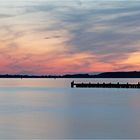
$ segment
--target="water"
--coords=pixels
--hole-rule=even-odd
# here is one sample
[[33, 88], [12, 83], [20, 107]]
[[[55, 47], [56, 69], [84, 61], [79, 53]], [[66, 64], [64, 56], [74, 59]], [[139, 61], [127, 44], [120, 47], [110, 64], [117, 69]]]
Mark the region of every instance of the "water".
[[70, 88], [70, 82], [74, 80], [77, 82], [89, 81], [94, 82], [106, 82], [137, 83], [140, 79], [93, 79], [95, 80], [88, 79], [22, 79], [0, 79], [0, 139], [9, 138], [16, 139], [20, 138], [24, 139], [28, 138], [29, 139], [50, 139], [77, 138], [82, 139], [93, 138], [122, 139], [124, 138], [129, 139], [140, 138], [140, 89], [82, 89]]

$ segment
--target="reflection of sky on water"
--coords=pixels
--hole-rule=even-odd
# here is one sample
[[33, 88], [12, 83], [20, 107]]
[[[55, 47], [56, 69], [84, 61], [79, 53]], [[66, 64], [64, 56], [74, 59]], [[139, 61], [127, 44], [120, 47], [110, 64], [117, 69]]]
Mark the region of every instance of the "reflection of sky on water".
[[60, 88], [61, 86], [61, 88], [66, 87], [70, 87], [70, 82], [72, 82], [74, 80], [76, 82], [88, 82], [99, 83], [97, 82], [101, 83], [105, 82], [110, 83], [110, 82], [115, 83], [119, 82], [122, 83], [128, 83], [126, 82], [133, 83], [138, 83], [140, 80], [139, 78], [133, 79], [134, 78], [119, 79], [121, 78], [116, 79], [118, 78], [112, 79], [113, 78], [108, 79], [104, 78], [105, 79], [99, 78], [100, 79], [93, 78], [85, 79], [81, 78], [77, 79], [71, 79], [72, 78], [68, 79], [36, 79], [38, 80], [32, 79], [21, 79], [23, 80], [19, 79], [0, 79], [0, 87], [17, 87], [15, 88], [20, 87], [33, 87], [33, 88], [37, 87], [46, 88], [51, 87], [56, 88], [56, 87]]
[[[27, 87], [21, 86], [17, 88], [15, 87], [1, 87], [0, 94], [0, 138], [140, 138], [140, 95], [138, 89], [129, 89], [131, 90], [123, 89], [74, 89], [62, 87], [58, 87], [54, 88], [50, 87], [41, 87], [31, 86], [33, 83], [33, 80], [28, 83], [32, 83], [32, 84]], [[58, 80], [60, 84], [63, 81]], [[40, 80], [41, 84], [44, 80]], [[15, 83], [20, 81], [18, 79]], [[27, 80], [23, 81], [24, 84]]]

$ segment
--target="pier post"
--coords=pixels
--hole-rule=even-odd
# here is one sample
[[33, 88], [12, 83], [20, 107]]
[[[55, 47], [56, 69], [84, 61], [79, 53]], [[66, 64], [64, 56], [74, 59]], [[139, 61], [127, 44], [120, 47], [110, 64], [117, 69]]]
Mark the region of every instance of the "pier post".
[[74, 88], [74, 81], [72, 81], [71, 84], [71, 88]]
[[137, 87], [138, 88], [140, 88], [140, 82], [138, 82]]
[[117, 88], [120, 88], [120, 83], [118, 81], [117, 86]]
[[129, 83], [127, 82], [126, 88], [129, 88]]

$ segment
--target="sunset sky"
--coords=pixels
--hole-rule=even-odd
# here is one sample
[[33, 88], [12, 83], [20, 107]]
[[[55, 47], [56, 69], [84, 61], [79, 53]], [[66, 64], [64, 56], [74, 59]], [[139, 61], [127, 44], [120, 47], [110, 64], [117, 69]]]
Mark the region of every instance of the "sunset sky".
[[0, 74], [55, 74], [89, 72], [120, 71], [140, 71], [140, 1], [136, 0], [1, 0], [0, 3]]

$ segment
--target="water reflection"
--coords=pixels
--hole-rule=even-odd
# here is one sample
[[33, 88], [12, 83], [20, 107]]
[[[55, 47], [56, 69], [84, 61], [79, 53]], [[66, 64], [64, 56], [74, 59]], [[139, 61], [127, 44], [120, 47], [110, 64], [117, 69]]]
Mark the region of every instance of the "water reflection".
[[[49, 83], [51, 79], [47, 80], [35, 80], [27, 81], [26, 79], [21, 82], [15, 79], [13, 80], [9, 80], [7, 86], [4, 87], [2, 84], [2, 80], [0, 80], [0, 84], [1, 88], [0, 93], [0, 138], [21, 138], [25, 139], [38, 138], [38, 139], [55, 138], [59, 139], [66, 138], [115, 138], [140, 138], [140, 95], [138, 89], [76, 89], [72, 89], [66, 86], [69, 81], [60, 80], [56, 80], [53, 85], [55, 88]], [[65, 85], [54, 85], [58, 82]], [[54, 79], [50, 82], [53, 83]], [[45, 86], [50, 84], [50, 86]], [[6, 83], [6, 80], [3, 81]], [[35, 81], [35, 86], [33, 86], [34, 84]]]
[[0, 79], [0, 87], [54, 87], [52, 88], [61, 87], [70, 87], [70, 82], [74, 80], [76, 82], [90, 82], [99, 83], [97, 82], [102, 83], [104, 82], [111, 83], [109, 82], [114, 83], [118, 83], [116, 82], [124, 83], [128, 83], [126, 82], [135, 84], [139, 82], [140, 82], [140, 78], [132, 79], [134, 78], [130, 78], [122, 79], [120, 78], [116, 79], [118, 78], [112, 79], [113, 78], [105, 79], [107, 78], [101, 79], [102, 78], [96, 79], [97, 78], [93, 79], [94, 78], [84, 79], [81, 78], [77, 79], [73, 79], [69, 78], [71, 79]]

